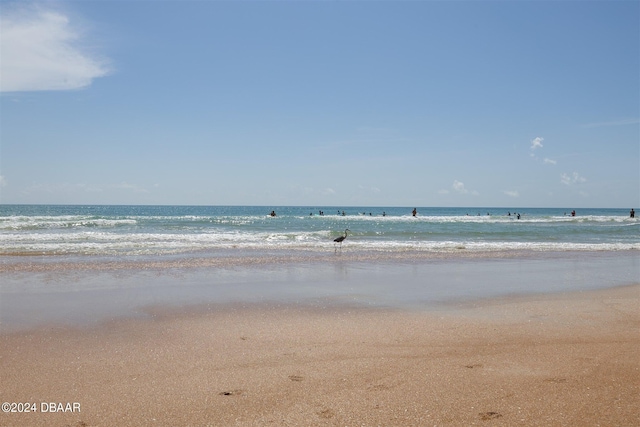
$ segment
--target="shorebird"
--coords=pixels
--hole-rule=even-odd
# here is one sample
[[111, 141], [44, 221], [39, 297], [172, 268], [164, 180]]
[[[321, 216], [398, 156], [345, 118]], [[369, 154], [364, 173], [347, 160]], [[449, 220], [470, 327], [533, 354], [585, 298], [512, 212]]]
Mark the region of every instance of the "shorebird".
[[[341, 249], [342, 242], [346, 239], [347, 235], [347, 232], [351, 230], [347, 229], [345, 229], [344, 236], [340, 236], [335, 239], [334, 240], [334, 245], [335, 247], [335, 243], [339, 243]], [[337, 248], [336, 249], [337, 251]]]

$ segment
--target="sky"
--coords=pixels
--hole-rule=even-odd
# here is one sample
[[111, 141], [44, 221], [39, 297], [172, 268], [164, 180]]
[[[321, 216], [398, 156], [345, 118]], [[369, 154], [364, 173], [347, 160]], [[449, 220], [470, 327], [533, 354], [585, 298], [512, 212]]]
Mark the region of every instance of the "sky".
[[640, 208], [640, 1], [143, 1], [0, 1], [0, 204], [113, 204], [363, 206], [593, 207]]

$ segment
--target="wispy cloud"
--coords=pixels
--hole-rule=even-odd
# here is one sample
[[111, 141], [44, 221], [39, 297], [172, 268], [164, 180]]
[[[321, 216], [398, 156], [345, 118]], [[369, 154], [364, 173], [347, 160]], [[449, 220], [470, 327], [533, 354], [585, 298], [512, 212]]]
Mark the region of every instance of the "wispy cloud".
[[470, 190], [466, 188], [464, 183], [457, 180], [454, 180], [452, 187], [455, 191], [461, 194], [466, 194], [479, 195], [479, 193], [478, 192], [474, 190]]
[[574, 171], [571, 175], [564, 173], [561, 176], [561, 182], [566, 185], [573, 185], [578, 183], [582, 183], [587, 181], [585, 177], [582, 177], [579, 173], [575, 172]]
[[543, 146], [542, 141], [545, 139], [541, 137], [536, 137], [531, 141], [531, 145], [530, 147], [531, 151], [533, 151], [539, 148], [542, 148]]
[[[530, 157], [537, 161], [539, 160], [535, 152], [540, 149], [544, 147], [543, 143], [544, 138], [540, 137], [536, 137], [530, 141]], [[544, 164], [556, 165], [557, 161], [553, 159], [548, 158], [544, 158], [543, 161]]]
[[583, 127], [590, 128], [601, 127], [616, 126], [635, 125], [640, 124], [640, 118], [629, 118], [625, 119], [614, 120], [601, 122], [590, 123], [583, 125]]
[[78, 26], [74, 26], [68, 16], [59, 12], [45, 9], [41, 6], [29, 5], [11, 8], [5, 7], [0, 18], [0, 24], [2, 28], [2, 37], [0, 41], [0, 49], [2, 53], [0, 92], [63, 90], [79, 89], [90, 85], [95, 78], [107, 75], [109, 71], [106, 62], [82, 47], [84, 36]]
[[135, 193], [146, 193], [150, 192], [146, 189], [140, 186], [135, 184], [131, 184], [126, 182], [122, 182], [122, 183], [111, 186], [115, 189], [122, 190], [131, 191]]
[[502, 192], [508, 196], [516, 198], [517, 197], [519, 197], [519, 192], [514, 190], [506, 190]]
[[1, 175], [0, 176], [0, 187], [4, 187], [8, 185], [8, 183], [5, 177]]
[[540, 137], [536, 137], [530, 141], [530, 157], [537, 160], [537, 155], [536, 157], [535, 151], [542, 148], [543, 146], [542, 142], [544, 141], [544, 138]]
[[452, 186], [454, 190], [458, 192], [459, 193], [465, 194], [469, 192], [468, 191], [465, 187], [464, 183], [460, 182], [461, 181], [454, 180], [454, 182]]

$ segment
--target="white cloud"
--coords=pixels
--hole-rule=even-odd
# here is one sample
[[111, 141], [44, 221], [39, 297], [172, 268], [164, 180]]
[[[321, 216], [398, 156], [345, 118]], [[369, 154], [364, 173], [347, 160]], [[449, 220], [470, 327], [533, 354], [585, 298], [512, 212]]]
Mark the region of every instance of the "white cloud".
[[451, 191], [444, 189], [442, 189], [438, 191], [438, 194], [449, 194], [450, 192]]
[[1, 175], [0, 176], [0, 187], [4, 187], [8, 185], [8, 183], [5, 177]]
[[541, 137], [537, 137], [530, 141], [530, 157], [536, 160], [538, 159], [535, 153], [536, 150], [543, 147], [542, 141], [545, 139]]
[[0, 42], [0, 49], [2, 53], [0, 92], [59, 90], [79, 89], [90, 85], [93, 79], [107, 75], [109, 71], [104, 61], [99, 59], [81, 46], [82, 35], [79, 29], [73, 25], [67, 15], [35, 6], [4, 10], [0, 20], [2, 35]]
[[519, 192], [514, 190], [506, 190], [502, 192], [504, 193], [504, 194], [511, 197], [519, 197]]
[[563, 173], [561, 176], [561, 182], [566, 185], [572, 185], [574, 184], [586, 182], [586, 178], [583, 177], [576, 172], [574, 172], [570, 175]]
[[122, 182], [122, 183], [115, 185], [112, 186], [112, 188], [130, 191], [137, 193], [148, 193], [149, 191], [144, 188], [134, 184], [130, 184], [126, 182]]
[[453, 186], [452, 186], [454, 190], [458, 192], [463, 194], [468, 193], [468, 190], [465, 188], [464, 183], [460, 182], [461, 181], [454, 180]]
[[333, 195], [337, 192], [331, 188], [324, 188], [326, 189], [322, 190], [322, 195], [327, 196]]
[[538, 148], [542, 148], [543, 146], [542, 141], [545, 139], [541, 137], [536, 137], [531, 141], [531, 145], [530, 149], [533, 151], [537, 149]]
[[545, 164], [557, 165], [557, 161], [552, 159], [546, 158], [543, 160]]
[[456, 192], [463, 194], [469, 194], [469, 193], [477, 197], [480, 193], [474, 190], [470, 190], [465, 187], [464, 183], [461, 182], [457, 180], [454, 180], [452, 187]]

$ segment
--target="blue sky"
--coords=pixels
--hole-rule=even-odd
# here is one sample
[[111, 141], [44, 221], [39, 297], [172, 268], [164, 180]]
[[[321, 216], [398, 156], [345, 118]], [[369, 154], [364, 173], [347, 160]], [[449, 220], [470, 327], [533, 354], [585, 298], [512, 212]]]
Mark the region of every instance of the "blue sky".
[[0, 203], [10, 203], [385, 206], [640, 207], [640, 3], [636, 1], [453, 1], [250, 1], [97, 1], [1, 2], [0, 99]]

